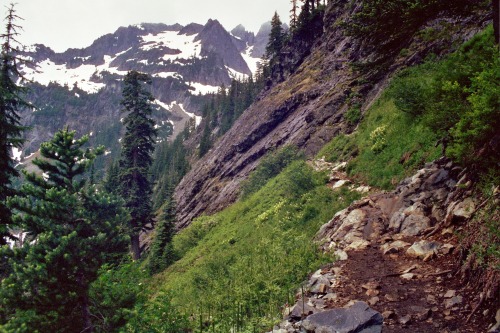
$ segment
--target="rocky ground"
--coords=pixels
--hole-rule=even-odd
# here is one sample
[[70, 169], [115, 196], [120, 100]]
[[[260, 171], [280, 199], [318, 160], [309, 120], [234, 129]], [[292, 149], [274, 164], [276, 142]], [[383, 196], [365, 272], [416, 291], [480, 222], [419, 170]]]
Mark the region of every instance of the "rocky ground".
[[[297, 295], [297, 302], [285, 310], [285, 320], [274, 332], [284, 333], [299, 332], [360, 332], [364, 333], [387, 332], [498, 332], [500, 324], [500, 300], [493, 295], [481, 295], [487, 300], [477, 307], [481, 296], [472, 288], [472, 284], [464, 284], [457, 273], [460, 251], [460, 226], [475, 213], [477, 205], [466, 189], [470, 186], [466, 173], [444, 158], [418, 171], [415, 175], [403, 181], [394, 192], [371, 194], [335, 215], [333, 219], [322, 227], [317, 236], [320, 247], [326, 252], [334, 253], [338, 260], [314, 273]], [[340, 170], [342, 166], [329, 164], [323, 161], [314, 161], [314, 167], [319, 170], [329, 169], [332, 188], [349, 185], [353, 190], [370, 191], [368, 187], [353, 185]]]

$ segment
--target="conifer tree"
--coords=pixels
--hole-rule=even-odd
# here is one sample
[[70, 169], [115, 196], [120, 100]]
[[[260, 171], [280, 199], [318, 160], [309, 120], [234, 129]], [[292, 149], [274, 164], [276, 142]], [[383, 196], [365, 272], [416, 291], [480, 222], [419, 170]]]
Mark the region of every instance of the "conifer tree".
[[19, 332], [29, 331], [34, 332], [93, 332], [90, 309], [89, 286], [97, 277], [97, 272], [104, 263], [113, 262], [126, 251], [126, 240], [121, 236], [123, 232], [120, 224], [126, 215], [121, 201], [102, 192], [97, 191], [94, 186], [87, 186], [83, 177], [89, 170], [96, 156], [102, 154], [103, 147], [94, 150], [81, 148], [88, 140], [88, 135], [75, 140], [75, 133], [66, 129], [56, 133], [52, 140], [41, 145], [40, 152], [43, 159], [35, 159], [34, 163], [44, 175], [24, 172], [27, 182], [23, 184], [19, 195], [9, 198], [7, 205], [17, 213], [12, 219], [29, 237], [22, 247], [11, 249], [4, 247], [0, 250], [0, 255], [9, 257], [11, 269], [10, 275], [1, 282], [0, 293], [0, 331]]
[[156, 228], [156, 234], [151, 246], [148, 266], [150, 274], [154, 274], [160, 272], [172, 264], [175, 260], [175, 255], [172, 243], [172, 241], [175, 231], [175, 202], [172, 195], [174, 188], [170, 187], [168, 190], [169, 194], [169, 198], [164, 205]]
[[140, 259], [141, 253], [139, 238], [139, 233], [149, 224], [153, 224], [153, 216], [151, 203], [152, 187], [149, 175], [152, 162], [152, 154], [154, 150], [156, 134], [155, 124], [151, 117], [152, 113], [151, 103], [155, 100], [144, 84], [151, 85], [151, 79], [148, 75], [134, 71], [129, 71], [125, 77], [121, 103], [124, 108], [122, 111], [127, 114], [123, 122], [126, 127], [126, 132], [122, 142], [122, 149], [120, 163], [120, 173], [121, 193], [130, 212], [129, 228], [132, 256], [134, 260]]
[[290, 16], [290, 27], [291, 31], [295, 30], [297, 26], [297, 13], [298, 9], [297, 4], [297, 0], [291, 0], [292, 8], [290, 11], [291, 15]]
[[103, 184], [103, 189], [109, 193], [115, 194], [117, 195], [121, 192], [119, 191], [120, 187], [119, 174], [120, 171], [119, 164], [116, 160], [109, 165], [109, 166], [106, 172], [105, 179], [104, 177]]
[[22, 133], [26, 128], [21, 126], [19, 112], [23, 108], [31, 106], [20, 96], [26, 91], [15, 83], [21, 76], [17, 68], [17, 63], [19, 60], [17, 56], [19, 50], [15, 46], [18, 26], [15, 24], [15, 20], [20, 18], [17, 15], [13, 4], [11, 4], [6, 19], [6, 30], [0, 37], [3, 40], [0, 57], [0, 246], [6, 244], [7, 240], [10, 236], [9, 229], [11, 222], [11, 212], [6, 206], [5, 202], [7, 197], [13, 194], [11, 183], [12, 177], [19, 175], [14, 166], [14, 162], [12, 158], [12, 148], [20, 148], [23, 142], [22, 137]]
[[279, 16], [276, 11], [271, 21], [271, 30], [268, 43], [266, 47], [266, 55], [270, 62], [271, 67], [272, 66], [280, 61], [280, 57], [281, 53], [284, 43], [284, 34], [281, 21]]

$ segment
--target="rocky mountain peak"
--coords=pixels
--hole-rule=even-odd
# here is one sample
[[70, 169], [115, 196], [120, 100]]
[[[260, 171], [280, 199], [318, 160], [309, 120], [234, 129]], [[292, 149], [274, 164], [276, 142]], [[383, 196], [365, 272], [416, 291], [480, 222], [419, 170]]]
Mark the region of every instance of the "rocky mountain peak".
[[185, 35], [189, 36], [198, 34], [203, 30], [204, 26], [200, 24], [195, 23], [191, 23], [179, 30], [179, 35]]
[[212, 53], [223, 53], [225, 56], [224, 61], [224, 65], [238, 72], [249, 76], [251, 72], [247, 64], [243, 58], [240, 52], [233, 42], [233, 38], [217, 20], [209, 19], [203, 29], [194, 40], [196, 41], [200, 41], [202, 46], [201, 49], [201, 56], [208, 56]]

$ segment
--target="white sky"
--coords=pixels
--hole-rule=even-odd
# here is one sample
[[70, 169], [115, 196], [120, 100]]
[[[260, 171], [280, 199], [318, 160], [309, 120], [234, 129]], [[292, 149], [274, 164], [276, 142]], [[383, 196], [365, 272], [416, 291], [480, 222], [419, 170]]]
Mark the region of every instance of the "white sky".
[[[243, 24], [247, 30], [257, 32], [261, 24], [271, 19], [276, 10], [282, 21], [288, 23], [289, 19], [290, 0], [163, 0], [12, 0], [16, 5], [17, 14], [25, 20], [17, 22], [24, 28], [19, 39], [25, 46], [37, 43], [44, 44], [59, 52], [63, 51], [69, 48], [82, 48], [88, 46], [97, 38], [105, 34], [114, 32], [118, 27], [142, 23], [161, 23], [170, 24], [179, 23], [184, 25], [193, 22], [203, 24], [210, 18], [219, 20], [229, 31], [238, 24]], [[2, 8], [1, 18], [5, 17], [6, 9], [5, 4]], [[3, 34], [4, 24], [2, 20], [1, 30]]]

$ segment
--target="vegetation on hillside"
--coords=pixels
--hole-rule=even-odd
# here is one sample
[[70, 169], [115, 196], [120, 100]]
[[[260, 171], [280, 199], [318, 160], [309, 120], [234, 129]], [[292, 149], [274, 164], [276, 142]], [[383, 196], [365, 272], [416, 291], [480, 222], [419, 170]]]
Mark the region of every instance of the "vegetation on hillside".
[[[180, 259], [163, 272], [152, 277], [147, 283], [146, 298], [137, 304], [124, 331], [134, 332], [158, 332], [181, 319], [196, 332], [206, 331], [227, 332], [232, 329], [238, 332], [260, 332], [271, 327], [273, 323], [281, 317], [283, 307], [293, 301], [298, 288], [309, 272], [318, 269], [321, 264], [332, 260], [319, 254], [311, 240], [320, 226], [359, 195], [345, 191], [334, 192], [326, 187], [326, 177], [313, 171], [303, 160], [294, 158], [282, 172], [263, 183], [260, 177], [253, 179], [257, 183], [249, 186], [256, 190], [241, 201], [220, 213], [212, 216], [204, 216], [197, 219], [188, 227], [173, 238], [173, 250]], [[255, 174], [268, 174], [269, 165], [277, 158], [272, 156], [264, 163], [267, 167], [258, 168]], [[149, 323], [148, 329], [144, 328], [144, 316], [154, 319], [158, 324]], [[174, 322], [167, 323], [169, 310], [173, 315]], [[108, 288], [102, 284], [97, 287], [101, 290]], [[163, 316], [165, 321], [161, 323], [157, 320]], [[130, 270], [128, 266], [118, 272]], [[165, 332], [177, 332], [173, 328]]]
[[[16, 174], [9, 150], [18, 144], [21, 130], [16, 112], [26, 103], [18, 96], [22, 91], [11, 78], [16, 71], [8, 41], [11, 30], [7, 27], [0, 84], [0, 148], [6, 156], [0, 177], [0, 245], [7, 242], [7, 227], [22, 230], [17, 247], [0, 246], [0, 331], [13, 332], [94, 332], [259, 332], [270, 329], [296, 297], [307, 274], [333, 259], [318, 252], [312, 240], [319, 227], [360, 195], [347, 189], [330, 190], [325, 174], [314, 172], [295, 148], [285, 147], [269, 154], [243, 184], [240, 201], [215, 215], [198, 217], [190, 226], [174, 235], [175, 204], [172, 200], [172, 189], [189, 170], [189, 162], [203, 157], [266, 86], [283, 79], [301, 60], [323, 31], [322, 23], [325, 7], [319, 0], [304, 0], [301, 12], [297, 15], [297, 1], [293, 1], [291, 30], [284, 32], [278, 15], [273, 18], [272, 33], [261, 69], [256, 78], [243, 81], [233, 80], [230, 87], [208, 97], [208, 102], [202, 109], [204, 120], [197, 129], [192, 121], [175, 140], [158, 145], [153, 159], [156, 132], [151, 117], [152, 95], [142, 86], [151, 82], [147, 75], [131, 71], [126, 78], [122, 104], [128, 113], [124, 121], [126, 129], [121, 160], [111, 165], [103, 183], [92, 185], [92, 164], [103, 148], [85, 149], [89, 137], [78, 139], [67, 129], [57, 132], [51, 141], [41, 146], [42, 159], [33, 162], [44, 175], [25, 174], [24, 184], [17, 196], [13, 196], [10, 183]], [[360, 124], [354, 133], [335, 137], [319, 154], [329, 161], [348, 161], [347, 172], [354, 178], [380, 188], [389, 189], [416, 169], [444, 153], [473, 172], [478, 180], [485, 199], [484, 209], [475, 216], [464, 237], [464, 243], [472, 249], [478, 264], [498, 272], [499, 253], [498, 208], [493, 200], [498, 192], [499, 173], [500, 81], [498, 46], [494, 45], [492, 29], [488, 29], [442, 60], [429, 58], [424, 64], [404, 70], [395, 77], [384, 94], [363, 114], [360, 103], [352, 104], [344, 118], [351, 125]], [[369, 40], [387, 60], [420, 25], [444, 10], [460, 14], [485, 3], [461, 0], [445, 8], [442, 1], [426, 0], [368, 0], [345, 26], [352, 35]], [[138, 233], [153, 221], [154, 209], [160, 212], [147, 258], [142, 261]], [[126, 256], [126, 237], [131, 237], [134, 262]], [[59, 110], [46, 108], [39, 115], [51, 117]], [[115, 127], [110, 139], [121, 130]], [[349, 96], [357, 102], [361, 96]]]

